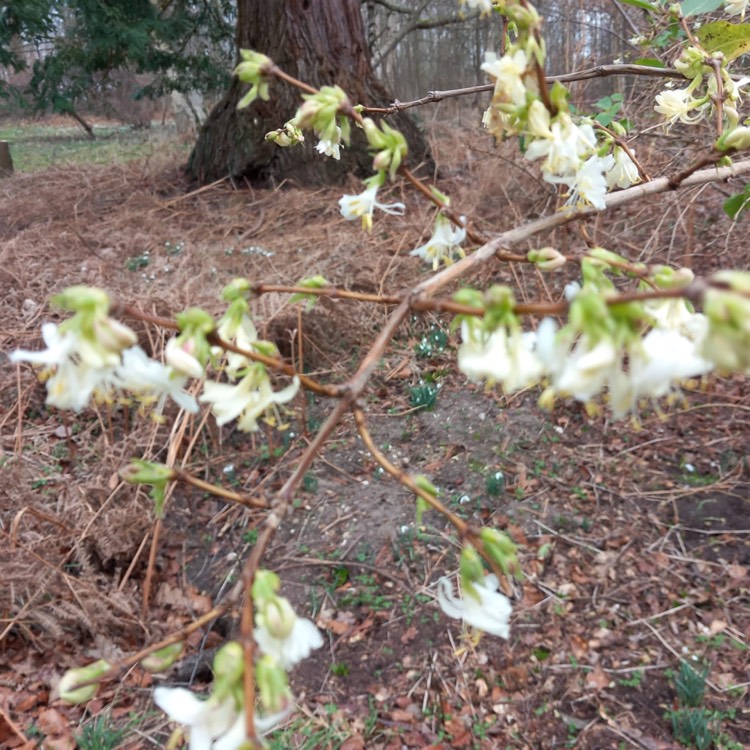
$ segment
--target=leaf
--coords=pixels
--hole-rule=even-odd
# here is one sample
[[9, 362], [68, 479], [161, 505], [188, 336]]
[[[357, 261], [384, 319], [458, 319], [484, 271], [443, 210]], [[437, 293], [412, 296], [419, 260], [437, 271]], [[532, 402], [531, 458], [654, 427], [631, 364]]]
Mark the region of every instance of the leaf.
[[634, 61], [634, 64], [641, 65], [658, 68], [662, 68], [666, 67], [664, 63], [660, 60], [655, 58], [639, 58]]
[[734, 60], [741, 55], [750, 52], [750, 23], [735, 24], [725, 21], [716, 21], [705, 25], [696, 32], [696, 36], [708, 53], [722, 52], [728, 61]]
[[723, 4], [724, 0], [684, 0], [681, 7], [683, 16], [686, 17], [699, 14], [712, 12], [718, 8]]
[[620, 0], [625, 4], [640, 8], [649, 11], [656, 11], [657, 7], [652, 3], [645, 0]]
[[750, 208], [750, 183], [746, 183], [743, 191], [728, 198], [723, 204], [723, 208], [725, 212], [731, 219], [736, 220], [740, 218], [741, 214]]

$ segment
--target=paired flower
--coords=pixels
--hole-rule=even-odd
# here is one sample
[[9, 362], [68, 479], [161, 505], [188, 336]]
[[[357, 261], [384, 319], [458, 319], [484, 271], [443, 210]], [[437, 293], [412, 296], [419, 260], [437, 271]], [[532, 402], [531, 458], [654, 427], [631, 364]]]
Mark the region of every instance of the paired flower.
[[275, 410], [278, 405], [286, 403], [293, 399], [299, 388], [299, 379], [295, 377], [290, 385], [280, 391], [273, 392], [267, 371], [262, 364], [256, 363], [248, 368], [247, 374], [236, 384], [220, 383], [209, 381], [204, 384], [203, 392], [199, 399], [201, 402], [210, 404], [219, 426], [238, 418], [238, 429], [242, 431], [258, 431], [257, 420], [269, 410]]
[[[427, 262], [432, 264], [433, 270], [437, 269], [442, 261], [449, 266], [453, 261], [453, 256], [455, 252], [461, 257], [465, 256], [459, 245], [466, 239], [466, 229], [462, 226], [456, 226], [440, 212], [436, 218], [433, 233], [429, 241], [423, 245], [411, 251], [411, 255], [423, 258]], [[461, 217], [463, 221], [465, 217]]]
[[463, 341], [458, 350], [458, 365], [460, 370], [472, 380], [477, 381], [485, 379], [502, 384], [503, 390], [507, 393], [511, 393], [534, 384], [539, 381], [543, 373], [543, 365], [535, 352], [536, 336], [534, 332], [523, 333], [519, 330], [509, 331], [505, 326], [501, 326], [487, 336], [465, 321], [462, 325], [462, 337]]
[[438, 581], [437, 597], [438, 603], [443, 612], [450, 617], [463, 620], [466, 624], [477, 629], [506, 639], [509, 638], [509, 622], [512, 611], [512, 606], [508, 598], [498, 591], [499, 581], [495, 575], [491, 574], [471, 583], [463, 580], [463, 597], [454, 597], [450, 580], [446, 577]]

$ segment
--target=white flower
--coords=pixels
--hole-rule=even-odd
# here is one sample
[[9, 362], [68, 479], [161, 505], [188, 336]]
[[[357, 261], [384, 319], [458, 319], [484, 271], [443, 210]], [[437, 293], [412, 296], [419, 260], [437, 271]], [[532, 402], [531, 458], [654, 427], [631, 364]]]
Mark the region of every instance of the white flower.
[[114, 386], [142, 396], [153, 396], [159, 399], [155, 410], [160, 413], [167, 395], [184, 410], [191, 413], [197, 413], [198, 405], [194, 397], [183, 390], [187, 377], [160, 363], [149, 358], [141, 348], [137, 346], [126, 349], [122, 356], [122, 362], [114, 371], [111, 381]]
[[[656, 98], [657, 104], [654, 109], [659, 113], [665, 116], [671, 124], [678, 120], [687, 124], [694, 123], [702, 118], [706, 104], [705, 100], [698, 100], [694, 98], [690, 87], [685, 89], [663, 90]], [[691, 116], [693, 110], [698, 110]]]
[[616, 147], [613, 153], [614, 161], [613, 165], [609, 168], [605, 175], [607, 188], [611, 189], [614, 187], [626, 188], [639, 182], [641, 178], [635, 163], [625, 151], [620, 147]]
[[[190, 690], [179, 688], [157, 687], [154, 692], [154, 702], [168, 715], [171, 720], [184, 725], [190, 731], [189, 744], [190, 750], [238, 750], [247, 740], [244, 709], [231, 697], [219, 702], [214, 696], [202, 701]], [[290, 708], [279, 713], [263, 717], [255, 716], [255, 730], [260, 735], [264, 735], [276, 727], [289, 713]]]
[[655, 328], [646, 335], [638, 347], [631, 347], [629, 372], [635, 396], [648, 396], [658, 398], [672, 391], [672, 383], [705, 374], [713, 368], [713, 364], [697, 354], [695, 342], [675, 331]]
[[573, 176], [563, 177], [545, 177], [549, 182], [568, 184], [570, 194], [566, 203], [575, 207], [585, 203], [603, 211], [606, 207], [607, 180], [603, 174], [614, 166], [614, 158], [610, 155], [603, 157], [593, 155], [584, 162]]
[[[248, 315], [243, 313], [239, 320], [229, 315], [220, 322], [217, 331], [218, 336], [224, 341], [244, 350], [251, 351], [253, 345], [258, 339], [257, 331], [252, 321]], [[230, 380], [235, 380], [239, 370], [248, 366], [250, 362], [245, 356], [231, 351], [226, 352], [227, 365], [225, 371]]]
[[340, 210], [343, 217], [348, 220], [353, 220], [361, 217], [363, 228], [368, 230], [372, 228], [372, 217], [376, 207], [389, 214], [403, 215], [406, 206], [400, 202], [386, 204], [378, 203], [377, 199], [378, 184], [374, 184], [358, 195], [344, 195], [339, 201]]
[[[445, 261], [446, 265], [451, 264], [453, 253], [457, 250], [461, 254], [459, 246], [466, 238], [466, 231], [463, 226], [455, 227], [449, 219], [442, 214], [438, 214], [435, 223], [433, 233], [429, 241], [423, 245], [411, 251], [411, 255], [420, 257], [432, 265], [433, 269], [437, 269], [441, 261]], [[465, 217], [461, 217], [463, 221]]]
[[341, 145], [340, 140], [341, 132], [341, 128], [337, 126], [336, 131], [336, 137], [333, 139], [321, 139], [315, 149], [320, 153], [338, 160], [340, 159], [340, 151]]
[[740, 15], [742, 20], [744, 21], [744, 17], [747, 11], [750, 0], [725, 0], [725, 13], [729, 16], [733, 16]]
[[108, 390], [110, 378], [120, 358], [119, 354], [100, 351], [76, 332], [61, 333], [57, 325], [53, 323], [47, 323], [42, 326], [42, 337], [48, 349], [38, 351], [16, 350], [10, 354], [10, 362], [24, 361], [55, 368], [55, 373], [46, 381], [47, 393], [46, 404], [61, 409], [79, 411], [86, 406], [93, 392], [98, 389]]
[[543, 366], [534, 351], [536, 336], [533, 332], [520, 332], [509, 333], [505, 327], [498, 328], [483, 341], [480, 333], [474, 331], [465, 321], [462, 325], [462, 337], [463, 341], [458, 350], [458, 368], [471, 379], [476, 381], [487, 379], [501, 383], [506, 393], [511, 393], [534, 384], [539, 380], [543, 373]]
[[614, 373], [620, 369], [620, 356], [618, 351], [610, 340], [603, 339], [593, 346], [587, 336], [584, 335], [564, 362], [560, 371], [553, 383], [556, 391], [562, 394], [569, 394], [579, 401], [587, 402], [600, 392], [611, 379]]
[[482, 14], [490, 13], [492, 9], [493, 5], [492, 0], [460, 0], [461, 4], [465, 3], [472, 9], [476, 9], [480, 10]]
[[[234, 698], [219, 701], [212, 697], [207, 700], [202, 700], [189, 690], [180, 688], [157, 687], [154, 692], [154, 702], [174, 721], [184, 725], [190, 730], [189, 746], [190, 750], [211, 750], [219, 746], [213, 741], [226, 734], [233, 728], [239, 714]], [[229, 746], [224, 745], [222, 750], [229, 750]], [[233, 747], [239, 747], [239, 743]]]
[[[558, 118], [550, 127], [550, 135], [531, 141], [526, 150], [525, 155], [530, 160], [547, 157], [542, 167], [545, 180], [552, 182], [555, 177], [565, 177], [573, 175], [579, 170], [582, 159], [596, 147], [596, 137], [592, 126], [586, 123], [580, 126], [576, 125], [567, 113], [561, 113]], [[541, 119], [538, 127], [542, 127]]]
[[209, 381], [205, 383], [203, 393], [198, 400], [204, 403], [210, 403], [218, 425], [220, 426], [238, 418], [238, 429], [242, 431], [254, 431], [258, 429], [257, 421], [266, 411], [291, 400], [297, 393], [299, 386], [299, 379], [295, 377], [290, 385], [278, 392], [273, 391], [267, 374], [264, 369], [259, 377], [257, 370], [252, 370], [235, 385]]
[[494, 97], [496, 101], [510, 102], [517, 106], [523, 106], [526, 102], [526, 87], [523, 79], [527, 71], [528, 62], [525, 50], [519, 49], [514, 52], [506, 54], [499, 58], [495, 53], [489, 52], [485, 53], [485, 61], [480, 68], [495, 80], [495, 86]]
[[310, 655], [312, 650], [319, 648], [323, 645], [323, 639], [317, 627], [308, 619], [295, 616], [292, 627], [287, 636], [283, 638], [274, 637], [265, 625], [258, 626], [254, 632], [254, 639], [263, 653], [274, 658], [283, 669], [289, 669]]
[[452, 618], [461, 619], [467, 624], [479, 630], [504, 638], [509, 638], [509, 620], [513, 609], [507, 597], [498, 591], [499, 582], [495, 575], [490, 574], [485, 577], [484, 581], [471, 584], [470, 590], [464, 591], [462, 597], [458, 598], [453, 595], [451, 581], [446, 577], [438, 581], [437, 599], [440, 607], [445, 614]]

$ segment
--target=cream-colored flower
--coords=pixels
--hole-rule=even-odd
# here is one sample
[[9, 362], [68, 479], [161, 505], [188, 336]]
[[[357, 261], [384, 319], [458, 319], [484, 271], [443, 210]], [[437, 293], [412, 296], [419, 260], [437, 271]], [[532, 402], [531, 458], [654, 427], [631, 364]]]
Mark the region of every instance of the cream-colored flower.
[[528, 62], [527, 55], [523, 49], [519, 49], [514, 52], [510, 52], [498, 58], [496, 54], [491, 52], [485, 53], [485, 61], [480, 68], [495, 80], [494, 101], [509, 102], [517, 106], [523, 106], [526, 102], [526, 88], [523, 77], [527, 74]]
[[255, 641], [263, 653], [274, 658], [283, 669], [289, 669], [310, 655], [312, 650], [319, 648], [323, 645], [322, 636], [313, 622], [308, 619], [298, 617], [286, 598], [277, 596], [267, 603], [258, 614], [256, 620], [258, 625], [254, 632]]
[[747, 11], [750, 0], [725, 0], [724, 12], [729, 16], [741, 16], [741, 20], [744, 21], [744, 18]]
[[450, 220], [442, 214], [438, 214], [435, 223], [433, 233], [429, 241], [423, 245], [411, 251], [411, 255], [420, 257], [432, 265], [433, 269], [437, 269], [442, 261], [447, 265], [452, 263], [454, 253], [463, 254], [459, 247], [466, 237], [466, 229], [462, 226], [455, 227]]
[[403, 215], [406, 206], [400, 202], [396, 202], [389, 204], [383, 204], [377, 201], [378, 186], [374, 184], [358, 195], [344, 195], [339, 201], [340, 210], [343, 217], [348, 220], [362, 219], [362, 227], [369, 231], [372, 227], [372, 219], [375, 208], [378, 208], [386, 213], [396, 215]]
[[669, 125], [678, 120], [683, 123], [690, 124], [696, 122], [702, 118], [705, 112], [707, 103], [705, 99], [694, 99], [691, 87], [685, 89], [667, 90], [662, 91], [656, 98], [657, 105], [654, 107], [655, 111], [667, 118]]
[[437, 597], [438, 603], [443, 612], [450, 617], [463, 620], [466, 624], [484, 632], [504, 638], [509, 638], [509, 622], [512, 611], [512, 605], [506, 596], [498, 591], [499, 582], [495, 575], [491, 574], [486, 576], [482, 582], [474, 582], [466, 587], [460, 598], [453, 595], [451, 581], [446, 577], [438, 580]]
[[209, 381], [204, 384], [203, 392], [198, 401], [210, 404], [219, 426], [238, 418], [238, 429], [242, 431], [256, 431], [258, 427], [257, 420], [269, 410], [274, 410], [276, 406], [290, 401], [296, 394], [299, 388], [299, 379], [295, 377], [290, 385], [278, 392], [273, 391], [268, 375], [264, 368], [260, 370], [255, 367], [236, 384], [228, 384]]
[[615, 147], [613, 154], [614, 162], [605, 174], [607, 188], [611, 189], [615, 187], [623, 188], [623, 189], [640, 182], [641, 178], [635, 163], [625, 151], [620, 147]]

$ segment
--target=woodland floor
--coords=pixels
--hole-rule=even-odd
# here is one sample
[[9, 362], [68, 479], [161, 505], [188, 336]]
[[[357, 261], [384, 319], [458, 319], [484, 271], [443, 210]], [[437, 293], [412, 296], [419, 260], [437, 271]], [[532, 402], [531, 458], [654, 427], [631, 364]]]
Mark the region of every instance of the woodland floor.
[[[525, 581], [516, 587], [511, 639], [464, 640], [459, 623], [443, 616], [434, 602], [434, 582], [456, 570], [458, 547], [442, 520], [432, 512], [416, 527], [414, 497], [379, 471], [347, 418], [314, 464], [266, 563], [281, 574], [284, 592], [321, 627], [327, 643], [292, 675], [300, 712], [270, 740], [273, 748], [677, 748], [668, 712], [676, 707], [675, 677], [683, 660], [708, 669], [705, 706], [714, 713], [718, 747], [750, 747], [748, 634], [750, 630], [750, 388], [745, 378], [715, 379], [693, 386], [671, 404], [645, 405], [638, 424], [588, 415], [580, 405], [561, 403], [549, 414], [536, 407], [536, 390], [510, 397], [467, 384], [455, 367], [456, 340], [445, 317], [413, 318], [396, 336], [367, 392], [368, 422], [376, 443], [397, 465], [429, 477], [454, 513], [506, 529], [519, 545]], [[0, 748], [148, 748], [163, 745], [171, 730], [149, 699], [154, 681], [205, 686], [212, 650], [237, 628], [235, 618], [224, 618], [189, 640], [187, 662], [162, 678], [133, 669], [84, 707], [68, 707], [55, 698], [55, 684], [65, 669], [99, 658], [116, 659], [182, 627], [229, 593], [263, 516], [176, 487], [150, 564], [155, 519], [148, 496], [120, 482], [116, 470], [132, 456], [174, 461], [210, 481], [270, 494], [280, 486], [331, 405], [321, 398], [307, 398], [285, 433], [242, 434], [201, 419], [161, 424], [102, 407], [65, 418], [44, 406], [44, 389], [28, 366], [12, 367], [5, 356], [15, 347], [39, 348], [41, 323], [57, 316], [47, 305], [52, 294], [72, 284], [98, 284], [132, 305], [166, 317], [192, 304], [220, 313], [219, 289], [237, 275], [284, 285], [318, 273], [334, 284], [366, 293], [405, 290], [428, 271], [408, 251], [425, 241], [431, 212], [409, 191], [391, 196], [408, 204], [405, 217], [378, 216], [370, 236], [339, 217], [340, 189], [302, 189], [289, 182], [270, 190], [223, 182], [194, 191], [179, 171], [185, 153], [164, 148], [147, 157], [101, 167], [71, 163], [0, 180], [0, 733]], [[688, 265], [701, 274], [720, 266], [750, 268], [747, 225], [734, 225], [722, 214], [721, 203], [733, 185], [670, 193], [657, 205], [636, 205], [586, 223], [587, 239], [633, 259]], [[483, 227], [495, 232], [554, 209], [554, 197], [523, 162], [476, 131], [437, 130], [433, 134], [441, 187], [463, 213], [482, 217]], [[387, 310], [354, 302], [319, 304], [307, 313], [275, 293], [256, 301], [261, 335], [274, 339], [287, 359], [324, 381], [344, 382], [387, 317]], [[466, 280], [470, 284], [509, 283], [522, 286], [524, 298], [557, 297], [574, 271], [545, 276], [499, 263]], [[680, 158], [680, 143], [652, 138], [638, 150], [655, 175]], [[585, 249], [583, 231], [570, 227], [538, 240], [571, 253]], [[140, 343], [158, 352], [164, 333], [142, 327]]]

